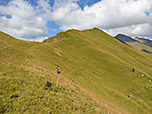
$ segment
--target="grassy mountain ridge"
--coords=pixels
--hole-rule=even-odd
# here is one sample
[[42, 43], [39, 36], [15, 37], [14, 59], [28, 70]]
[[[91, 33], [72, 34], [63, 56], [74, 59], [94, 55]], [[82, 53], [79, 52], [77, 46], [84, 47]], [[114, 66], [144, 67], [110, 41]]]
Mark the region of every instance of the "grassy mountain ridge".
[[[36, 56], [37, 53], [41, 54], [40, 51], [42, 49], [40, 43], [27, 42], [14, 39], [9, 36], [5, 34], [1, 33], [0, 40], [1, 45], [0, 46], [1, 51], [0, 52], [0, 63], [1, 61], [0, 68], [0, 113], [67, 113], [89, 113], [98, 112], [98, 113], [102, 112], [107, 109], [101, 109], [92, 101], [88, 97], [84, 97], [84, 96], [80, 91], [79, 93], [79, 89], [76, 85], [70, 84], [66, 84], [64, 80], [68, 81], [65, 77], [63, 81], [62, 76], [61, 78], [60, 88], [57, 89], [55, 84], [56, 80], [56, 75], [53, 70], [50, 71], [46, 68], [48, 64], [46, 64], [42, 61], [45, 59]], [[47, 80], [53, 83], [53, 88], [45, 88], [44, 86]], [[64, 84], [61, 83], [64, 82]]]
[[[56, 110], [61, 109], [65, 113], [150, 113], [152, 104], [151, 90], [152, 86], [149, 80], [152, 80], [151, 76], [152, 72], [151, 68], [152, 66], [152, 56], [143, 52], [128, 46], [118, 41], [114, 38], [103, 32], [97, 29], [80, 31], [76, 30], [69, 30], [59, 34], [48, 41], [47, 40], [42, 43], [27, 42], [14, 39], [12, 39], [8, 36], [1, 33], [0, 40], [0, 61], [2, 61], [0, 74], [2, 87], [5, 85], [5, 88], [0, 88], [2, 89], [1, 98], [4, 103], [7, 102], [10, 111], [23, 112], [33, 111], [52, 113], [60, 113]], [[59, 91], [55, 86], [56, 80], [55, 68], [58, 63], [61, 66], [60, 87]], [[26, 100], [25, 109], [17, 105], [18, 110], [15, 110], [11, 104], [12, 100], [15, 100], [15, 104], [24, 103], [18, 101], [20, 99]], [[48, 79], [55, 85], [50, 89], [44, 88], [44, 84]], [[1, 110], [7, 112], [6, 105], [1, 104]], [[6, 84], [10, 82], [11, 86], [16, 85], [13, 90]], [[128, 98], [128, 94], [134, 95], [135, 99]], [[34, 95], [39, 102], [37, 105], [34, 100]], [[135, 68], [135, 73], [131, 72], [132, 68]], [[11, 97], [15, 91], [15, 99]], [[23, 87], [16, 87], [20, 85], [20, 81]], [[69, 95], [74, 93], [78, 93], [75, 95], [71, 96]], [[35, 107], [40, 103], [39, 108]], [[42, 93], [50, 94], [49, 95], [41, 94]], [[144, 76], [140, 76], [143, 72]], [[66, 93], [69, 96], [66, 98]], [[37, 97], [42, 97], [42, 100]], [[54, 104], [53, 107], [49, 105]], [[64, 107], [65, 103], [68, 105]], [[29, 101], [32, 100], [33, 104]], [[55, 98], [54, 95], [58, 95]]]

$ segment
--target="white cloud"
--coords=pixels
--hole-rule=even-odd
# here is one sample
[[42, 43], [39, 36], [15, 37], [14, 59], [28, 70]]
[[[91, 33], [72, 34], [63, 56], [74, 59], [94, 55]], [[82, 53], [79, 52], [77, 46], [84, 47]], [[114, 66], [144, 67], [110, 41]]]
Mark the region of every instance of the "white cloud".
[[152, 11], [150, 15], [149, 13], [148, 20], [149, 21], [147, 21], [150, 26], [152, 26]]
[[57, 24], [60, 25], [60, 29], [65, 30], [73, 28], [76, 29], [86, 29], [96, 27], [98, 27], [104, 30], [113, 35], [119, 32], [134, 36], [152, 36], [152, 0], [102, 0], [90, 6], [85, 6], [82, 10], [76, 2], [80, 0], [55, 0], [54, 6], [50, 7], [49, 0], [37, 0], [37, 6], [32, 6], [29, 2], [22, 0], [11, 0], [7, 6], [0, 6], [0, 14], [6, 14], [11, 15], [11, 18], [7, 18], [6, 16], [0, 16], [0, 29], [14, 35], [18, 37], [31, 37], [29, 38], [44, 37], [48, 34], [48, 30], [51, 30], [51, 28], [48, 28], [47, 23], [49, 21], [53, 21]]
[[[44, 41], [45, 39], [48, 39], [48, 37], [37, 37], [37, 38], [33, 38], [33, 39], [31, 38], [31, 39], [28, 39], [29, 41], [41, 42]], [[26, 40], [27, 40], [27, 39]]]
[[151, 33], [152, 29], [152, 26], [148, 25], [150, 24], [144, 23], [146, 24], [132, 25], [124, 27], [117, 28], [113, 29], [106, 30], [104, 31], [110, 34], [110, 35], [115, 36], [119, 33], [126, 34], [132, 36], [136, 36], [145, 37], [152, 36], [152, 31]]
[[45, 18], [41, 17], [40, 13], [38, 16], [37, 10], [29, 4], [29, 2], [22, 0], [13, 0], [9, 2], [7, 6], [0, 6], [0, 13], [3, 14], [11, 15], [11, 18], [6, 18], [6, 16], [4, 16], [0, 17], [0, 30], [5, 31], [18, 37], [27, 37], [34, 38], [38, 36], [44, 36], [48, 34], [48, 29], [46, 25], [47, 21]]
[[58, 30], [55, 29], [54, 28], [50, 29], [50, 31], [54, 32]]
[[134, 24], [127, 26], [125, 26], [117, 28], [105, 30], [105, 31], [114, 36], [118, 34], [119, 33], [123, 33], [133, 36], [147, 37], [152, 36], [152, 11], [151, 14], [149, 14], [145, 20], [147, 22], [138, 24]]
[[[83, 10], [79, 7], [77, 3], [68, 0], [63, 0], [64, 2], [59, 2], [59, 0], [56, 0], [56, 4], [53, 11], [51, 15], [52, 19], [58, 24], [61, 25], [61, 29], [66, 30], [71, 28], [80, 29], [84, 29], [89, 28], [98, 27], [110, 32], [111, 33], [119, 30], [122, 31], [127, 30], [129, 34], [132, 35], [151, 35], [151, 26], [152, 20], [151, 16], [147, 16], [146, 12], [150, 12], [152, 8], [152, 1], [150, 0], [103, 0], [89, 7], [90, 6], [85, 6]], [[132, 28], [129, 31], [128, 29]], [[66, 4], [65, 1], [67, 2]]]

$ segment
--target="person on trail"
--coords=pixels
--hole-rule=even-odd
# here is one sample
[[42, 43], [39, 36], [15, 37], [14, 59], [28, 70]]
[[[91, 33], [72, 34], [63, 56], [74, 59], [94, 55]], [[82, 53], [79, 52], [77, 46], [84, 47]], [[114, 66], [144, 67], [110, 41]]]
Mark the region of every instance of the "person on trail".
[[60, 68], [58, 64], [56, 69], [57, 71], [57, 89], [58, 87], [59, 79], [59, 75], [61, 72], [60, 73]]
[[58, 74], [62, 73], [60, 72], [60, 68], [58, 64], [56, 70], [57, 70], [57, 74]]

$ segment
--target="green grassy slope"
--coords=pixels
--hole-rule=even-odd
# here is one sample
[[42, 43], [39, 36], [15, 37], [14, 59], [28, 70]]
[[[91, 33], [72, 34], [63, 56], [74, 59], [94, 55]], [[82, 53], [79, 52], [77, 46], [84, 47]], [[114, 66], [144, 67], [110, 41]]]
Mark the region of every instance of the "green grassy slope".
[[[90, 113], [97, 112], [95, 113], [110, 112], [106, 108], [102, 109], [93, 101], [88, 97], [86, 97], [80, 92], [79, 87], [72, 83], [67, 84], [65, 83], [69, 80], [61, 77], [61, 83], [59, 88], [56, 88], [56, 75], [54, 71], [55, 67], [53, 68], [51, 63], [48, 63], [49, 59], [47, 54], [52, 52], [47, 46], [43, 46], [41, 43], [37, 43], [18, 40], [13, 38], [12, 37], [1, 32], [0, 35], [0, 92], [0, 113], [15, 113], [13, 114], [22, 113], [37, 113], [41, 114], [43, 113], [50, 114], [54, 113], [58, 114], [63, 113], [65, 114], [70, 113]], [[46, 80], [47, 81], [53, 82], [53, 86], [50, 88], [45, 87]], [[51, 67], [54, 69], [49, 69], [46, 67]], [[41, 56], [46, 56], [46, 59]], [[45, 53], [45, 55], [40, 55]]]
[[[103, 32], [97, 29], [83, 31], [71, 30], [59, 34], [53, 38], [49, 42], [45, 41], [41, 43], [28, 42], [14, 39], [7, 35], [0, 32], [0, 90], [0, 111], [4, 113], [15, 113], [19, 112], [32, 113], [82, 113], [131, 113], [133, 114], [138, 113], [150, 113], [152, 110], [152, 83], [149, 81], [152, 80], [152, 56], [143, 52], [128, 46], [120, 42]], [[55, 88], [56, 78], [55, 69], [57, 64], [61, 65], [62, 72], [60, 79], [60, 88]], [[53, 88], [48, 88], [44, 87], [45, 83], [48, 80], [53, 83]], [[134, 95], [134, 98], [128, 98], [128, 94]], [[135, 73], [131, 72], [132, 68], [135, 68]], [[64, 38], [60, 40], [56, 40], [56, 39]], [[143, 72], [144, 76], [140, 76]]]

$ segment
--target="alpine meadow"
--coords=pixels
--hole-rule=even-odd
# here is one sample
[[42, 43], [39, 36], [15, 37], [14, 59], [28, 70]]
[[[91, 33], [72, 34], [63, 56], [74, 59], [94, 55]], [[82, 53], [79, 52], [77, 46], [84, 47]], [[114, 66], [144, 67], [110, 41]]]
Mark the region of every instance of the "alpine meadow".
[[[15, 38], [0, 31], [0, 113], [5, 114], [78, 114], [151, 114], [152, 110], [152, 55], [144, 52], [128, 45], [118, 40], [104, 32], [96, 28], [90, 29], [81, 31], [72, 29], [65, 32], [58, 33], [57, 35], [46, 40], [41, 43], [39, 42], [33, 42], [21, 40]], [[57, 78], [56, 69], [57, 64], [60, 66], [61, 73], [59, 76], [59, 87], [56, 87], [56, 82]], [[44, 86], [48, 80], [53, 85], [50, 87]]]

